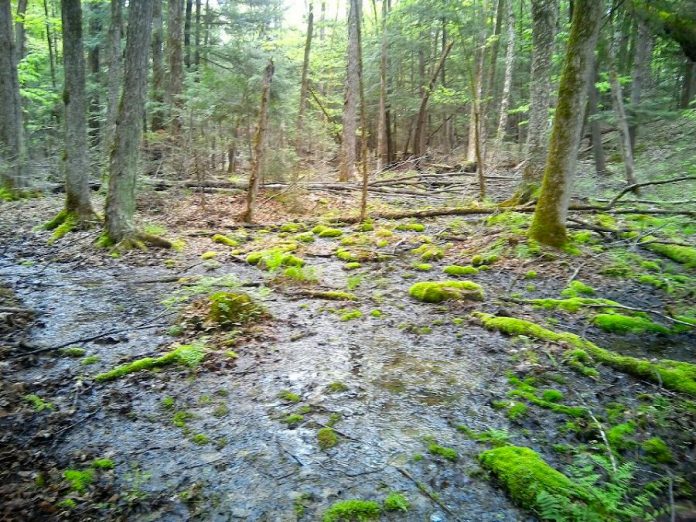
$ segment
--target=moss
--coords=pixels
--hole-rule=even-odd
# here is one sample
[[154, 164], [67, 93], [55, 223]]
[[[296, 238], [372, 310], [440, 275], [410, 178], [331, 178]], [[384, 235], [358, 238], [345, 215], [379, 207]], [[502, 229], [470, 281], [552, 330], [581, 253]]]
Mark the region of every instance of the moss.
[[327, 384], [326, 391], [329, 393], [340, 393], [348, 390], [348, 386], [345, 384], [341, 382], [333, 382], [328, 385]]
[[344, 265], [344, 269], [349, 270], [353, 270], [361, 267], [362, 266], [361, 263], [357, 262], [353, 261], [355, 262], [349, 262]]
[[428, 447], [428, 452], [434, 455], [440, 456], [445, 459], [452, 462], [456, 462], [459, 457], [457, 451], [451, 448], [441, 446], [435, 443], [431, 443]]
[[165, 397], [161, 399], [160, 404], [162, 408], [167, 409], [173, 409], [175, 404], [175, 400], [173, 397], [169, 396], [165, 396]]
[[286, 268], [283, 272], [283, 276], [288, 279], [291, 279], [295, 281], [307, 283], [316, 283], [319, 281], [319, 277], [317, 271], [314, 267], [307, 267], [291, 266]]
[[282, 225], [279, 229], [280, 232], [284, 232], [293, 233], [303, 232], [306, 230], [306, 226], [302, 223], [289, 222]]
[[[563, 398], [563, 394], [556, 390], [548, 390], [543, 394], [541, 398], [537, 395], [537, 390], [531, 385], [514, 376], [509, 376], [508, 381], [516, 388], [508, 394], [512, 397], [521, 398], [543, 408], [562, 414], [574, 417], [581, 417], [587, 415], [588, 412], [586, 408], [569, 406], [557, 403]], [[546, 393], [550, 398], [546, 399]]]
[[239, 245], [238, 241], [227, 236], [220, 234], [216, 234], [212, 236], [212, 242], [222, 244], [231, 247], [235, 247]]
[[629, 449], [636, 446], [636, 443], [630, 437], [635, 434], [636, 426], [633, 422], [627, 422], [611, 427], [606, 433], [607, 440], [612, 449], [616, 451], [621, 451]]
[[282, 266], [297, 266], [301, 267], [305, 264], [304, 260], [287, 252], [288, 251], [279, 248], [265, 250], [252, 252], [247, 255], [246, 260], [248, 264], [256, 265], [272, 272]]
[[190, 412], [184, 411], [177, 411], [172, 417], [172, 423], [177, 427], [181, 428], [185, 428], [189, 420], [190, 420], [194, 417]]
[[532, 270], [531, 270], [527, 272], [524, 277], [526, 279], [536, 279], [538, 276], [537, 272]]
[[312, 229], [312, 233], [313, 233], [319, 237], [324, 238], [329, 238], [342, 236], [343, 232], [339, 229], [328, 227], [321, 225], [317, 225]]
[[215, 407], [212, 413], [214, 417], [219, 418], [225, 417], [230, 411], [229, 407], [226, 404], [222, 403], [224, 404], [220, 404]]
[[202, 446], [207, 444], [210, 443], [210, 439], [207, 435], [198, 433], [192, 436], [191, 439], [192, 442], [197, 445]]
[[485, 256], [483, 255], [476, 255], [472, 257], [471, 264], [475, 267], [479, 267], [480, 270], [484, 270], [490, 265], [498, 261], [500, 257], [494, 254]]
[[553, 389], [549, 389], [544, 391], [542, 395], [542, 399], [549, 402], [557, 403], [562, 401], [565, 395], [561, 391]]
[[381, 507], [377, 502], [364, 500], [353, 499], [336, 502], [323, 514], [322, 522], [366, 522], [380, 519]]
[[574, 280], [569, 284], [567, 288], [562, 291], [561, 294], [564, 297], [570, 298], [584, 296], [590, 296], [595, 294], [595, 289], [577, 280]]
[[506, 211], [501, 213], [492, 215], [486, 219], [486, 225], [491, 226], [499, 225], [509, 229], [516, 233], [523, 233], [528, 228], [531, 219], [531, 215], [517, 212]]
[[96, 469], [109, 470], [115, 467], [113, 460], [105, 458], [96, 459], [92, 462], [92, 466]]
[[286, 424], [290, 427], [293, 427], [299, 424], [304, 421], [304, 417], [302, 414], [294, 413], [295, 414], [290, 414], [283, 418], [282, 422]]
[[527, 301], [531, 304], [546, 309], [559, 309], [570, 312], [576, 312], [586, 306], [590, 306], [605, 305], [609, 308], [619, 305], [619, 303], [607, 299], [599, 298], [575, 297], [571, 297], [566, 299], [553, 299], [549, 298], [539, 299], [534, 299]]
[[606, 332], [625, 334], [629, 333], [638, 334], [646, 332], [668, 334], [671, 330], [661, 325], [653, 322], [648, 319], [638, 316], [629, 316], [613, 313], [611, 314], [599, 314], [593, 318], [593, 324]]
[[279, 391], [278, 398], [286, 402], [295, 403], [299, 403], [301, 400], [301, 396], [295, 393], [291, 392], [287, 390], [284, 390], [280, 392]]
[[90, 355], [81, 360], [80, 364], [85, 365], [90, 365], [98, 363], [101, 360], [99, 356], [95, 355]]
[[314, 235], [310, 232], [303, 232], [305, 233], [298, 234], [294, 237], [296, 240], [305, 243], [310, 243], [315, 241]]
[[453, 265], [445, 266], [443, 270], [446, 274], [453, 276], [457, 276], [474, 275], [479, 273], [479, 269], [473, 266], [469, 265], [465, 266]]
[[209, 260], [214, 258], [218, 256], [218, 253], [213, 251], [208, 251], [201, 254], [200, 258], [204, 260]]
[[346, 310], [341, 313], [339, 317], [341, 321], [349, 321], [355, 319], [361, 318], [363, 313], [359, 310]]
[[696, 267], [696, 248], [688, 246], [675, 245], [658, 243], [651, 243], [646, 245], [648, 249], [654, 252], [686, 266], [688, 268], [692, 268]]
[[385, 228], [380, 228], [375, 230], [374, 234], [378, 237], [386, 238], [387, 237], [391, 237], [395, 234], [389, 229]]
[[408, 512], [410, 507], [410, 503], [407, 498], [403, 495], [399, 493], [395, 492], [391, 492], [384, 500], [384, 511], [395, 511]]
[[338, 436], [334, 430], [330, 427], [324, 427], [317, 432], [317, 439], [320, 449], [324, 451], [325, 450], [335, 447], [339, 442]]
[[489, 314], [479, 313], [474, 313], [487, 328], [497, 330], [512, 335], [524, 335], [541, 340], [555, 342], [567, 345], [573, 348], [584, 350], [596, 360], [623, 372], [651, 381], [671, 390], [696, 396], [696, 365], [690, 363], [665, 359], [653, 361], [617, 354], [601, 348], [577, 335], [567, 332], [554, 332], [534, 323], [520, 319], [505, 317], [496, 317]]
[[213, 323], [221, 326], [244, 325], [264, 314], [263, 309], [257, 304], [252, 299], [248, 294], [237, 292], [226, 292], [217, 292], [209, 296], [210, 309], [208, 315], [208, 319]]
[[431, 244], [426, 243], [417, 248], [412, 250], [411, 252], [419, 256], [421, 260], [426, 262], [436, 260], [441, 260], [444, 256], [444, 249]]
[[202, 361], [205, 356], [206, 351], [204, 343], [196, 342], [188, 345], [179, 345], [173, 350], [157, 358], [149, 357], [139, 359], [127, 364], [121, 365], [107, 372], [96, 375], [94, 379], [98, 382], [104, 382], [117, 379], [131, 373], [142, 371], [149, 370], [174, 364], [178, 364], [190, 367], [195, 367]]
[[86, 350], [83, 348], [75, 346], [64, 348], [60, 350], [60, 354], [67, 357], [79, 358], [84, 356], [86, 354]]
[[383, 313], [382, 311], [378, 309], [375, 309], [370, 312], [370, 314], [371, 316], [377, 318], [382, 317]]
[[94, 472], [92, 469], [82, 470], [66, 469], [63, 474], [64, 479], [69, 482], [71, 489], [79, 493], [83, 493], [94, 480]]
[[74, 499], [70, 498], [66, 498], [58, 502], [57, 506], [61, 508], [70, 509], [74, 509], [77, 507], [77, 503]]
[[359, 299], [355, 295], [349, 292], [337, 291], [320, 291], [312, 294], [313, 297], [330, 300], [341, 301], [356, 301]]
[[529, 448], [516, 446], [503, 446], [482, 452], [479, 456], [479, 460], [484, 468], [490, 471], [500, 482], [515, 503], [521, 507], [537, 513], [541, 511], [539, 503], [540, 493], [545, 492], [552, 495], [567, 498], [569, 502], [586, 500], [588, 496], [583, 487], [573, 481], [568, 477], [546, 463], [539, 454]]
[[674, 462], [674, 458], [670, 449], [664, 441], [658, 437], [653, 437], [643, 442], [641, 446], [646, 455], [648, 460], [655, 463], [663, 463], [668, 464]]
[[410, 296], [420, 301], [430, 303], [438, 303], [447, 300], [462, 300], [466, 299], [475, 300], [483, 300], [484, 294], [481, 286], [470, 281], [441, 281], [439, 282], [424, 282], [416, 283], [410, 287], [409, 292]]
[[53, 410], [55, 405], [42, 399], [37, 395], [33, 394], [29, 394], [24, 396], [24, 400], [31, 404], [35, 412], [41, 412], [47, 410]]
[[431, 264], [423, 263], [419, 263], [421, 264], [415, 264], [412, 266], [415, 270], [422, 271], [429, 271], [433, 268]]
[[395, 230], [401, 231], [424, 232], [426, 227], [420, 223], [409, 223], [407, 224], [400, 224], [395, 227]]

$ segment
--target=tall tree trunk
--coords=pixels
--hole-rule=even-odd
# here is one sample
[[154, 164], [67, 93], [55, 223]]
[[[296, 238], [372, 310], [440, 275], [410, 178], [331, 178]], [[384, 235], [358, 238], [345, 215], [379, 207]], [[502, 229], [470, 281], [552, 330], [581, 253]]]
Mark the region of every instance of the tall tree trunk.
[[388, 41], [387, 25], [388, 9], [388, 4], [387, 0], [382, 0], [381, 26], [380, 63], [380, 90], [379, 98], [377, 140], [377, 169], [381, 171], [389, 162], [389, 140], [387, 114], [388, 109], [387, 88]]
[[596, 173], [599, 175], [605, 175], [607, 172], [603, 147], [602, 142], [602, 137], [600, 121], [597, 118], [599, 110], [599, 93], [596, 84], [599, 80], [599, 64], [597, 59], [593, 69], [593, 77], [588, 86], [588, 106], [587, 110], [589, 117], [588, 119], [591, 133], [591, 141]]
[[500, 36], [502, 31], [503, 19], [503, 14], [507, 12], [513, 12], [512, 0], [497, 0], [497, 4], [495, 10], [496, 16], [493, 31], [493, 37], [491, 40], [489, 51], [489, 59], [486, 67], [487, 73], [487, 77], [482, 89], [482, 103], [480, 104], [479, 111], [487, 115], [489, 113], [494, 117], [494, 111], [488, 109], [494, 106], [493, 101], [495, 94], [495, 81], [497, 70], [497, 62], [500, 44]]
[[4, 189], [11, 194], [25, 185], [24, 173], [24, 139], [16, 57], [15, 41], [13, 33], [13, 18], [11, 10], [10, 0], [0, 0], [0, 101], [0, 146], [0, 189]]
[[[91, 14], [89, 24], [89, 39], [92, 42], [88, 50], [88, 69], [95, 85], [100, 85], [101, 51], [100, 45], [101, 25], [101, 5], [90, 3]], [[93, 147], [98, 147], [101, 139], [100, 88], [93, 88], [89, 97], [89, 117], [88, 121], [90, 142]]]
[[503, 89], [501, 98], [499, 119], [496, 137], [495, 154], [500, 154], [506, 131], [508, 120], [508, 113], [510, 101], [512, 80], [512, 75], [514, 64], [515, 32], [515, 16], [513, 7], [511, 1], [507, 10], [508, 25], [507, 28], [507, 43], [505, 65], [505, 72]]
[[165, 112], [164, 107], [165, 77], [165, 73], [163, 61], [163, 42], [164, 38], [163, 27], [162, 0], [153, 0], [152, 45], [152, 84], [151, 95], [154, 107], [152, 108], [151, 127], [152, 131], [155, 132], [165, 129]]
[[574, 8], [564, 65], [558, 92], [558, 100], [551, 135], [540, 195], [529, 232], [532, 239], [551, 246], [562, 246], [568, 239], [565, 225], [575, 169], [584, 113], [586, 105], [587, 85], [592, 73], [593, 57], [604, 7], [604, 2], [599, 0], [576, 0]]
[[[358, 61], [358, 78], [360, 102], [360, 166], [362, 182], [360, 209], [360, 220], [363, 221], [367, 218], [367, 208], [368, 184], [369, 178], [368, 174], [367, 133], [367, 122], [365, 98], [363, 71], [361, 25], [361, 18], [358, 18], [357, 35]], [[350, 0], [356, 12], [360, 12], [360, 0]]]
[[546, 153], [546, 141], [548, 122], [548, 112], [551, 94], [551, 76], [554, 41], [559, 10], [558, 0], [532, 0], [532, 33], [533, 47], [530, 104], [527, 140], [527, 161], [523, 173], [522, 185], [518, 193], [519, 200], [523, 202], [529, 200], [541, 181]]
[[[63, 59], [65, 75], [63, 98], [65, 109], [65, 131], [63, 161], [65, 178], [66, 198], [64, 221], [70, 216], [81, 224], [85, 224], [95, 218], [90, 199], [87, 127], [85, 65], [82, 32], [82, 17], [81, 0], [62, 0], [61, 5], [63, 36]], [[52, 222], [56, 226], [60, 224], [57, 219]]]
[[296, 131], [296, 151], [298, 158], [303, 154], [304, 124], [305, 112], [307, 100], [308, 88], [308, 73], [312, 39], [314, 15], [313, 14], [313, 2], [310, 0], [307, 21], [307, 28], [301, 77], [300, 95]]
[[189, 70], [191, 66], [191, 32], [192, 14], [193, 0], [186, 0], [185, 10], [184, 33], [184, 62], [187, 70]]
[[123, 0], [111, 0], [111, 18], [108, 33], [108, 59], [109, 61], [108, 70], [106, 112], [104, 128], [104, 133], [102, 142], [103, 148], [103, 163], [108, 166], [109, 157], [111, 153], [111, 149], [113, 144], [122, 72], [121, 55], [121, 40]]
[[44, 13], [45, 19], [45, 23], [46, 37], [49, 56], [49, 64], [51, 79], [51, 83], [54, 90], [56, 89], [55, 58], [55, 49], [53, 43], [53, 39], [51, 30], [51, 26], [48, 7], [48, 0], [43, 0]]
[[[623, 90], [619, 78], [617, 58], [618, 46], [620, 45], [619, 34], [613, 34], [611, 37], [609, 57], [609, 77], [613, 104], [617, 126], [619, 130], [620, 140], [620, 147], [624, 163], [626, 181], [628, 185], [632, 185], [636, 183], [634, 171], [634, 161], [628, 125], [628, 121], [624, 105]], [[638, 193], [638, 189], [635, 189], [635, 193]]]
[[183, 64], [182, 37], [183, 11], [184, 7], [183, 0], [168, 0], [168, 4], [169, 10], [168, 14], [167, 41], [167, 54], [169, 69], [169, 73], [167, 97], [171, 110], [171, 133], [176, 137], [181, 133], [182, 119], [180, 112], [182, 104], [181, 99], [183, 88]]
[[119, 105], [114, 144], [111, 152], [109, 169], [110, 175], [105, 211], [105, 226], [106, 242], [113, 244], [121, 243], [125, 248], [130, 248], [134, 243], [143, 238], [137, 233], [133, 220], [135, 209], [135, 192], [138, 169], [139, 152], [142, 134], [142, 123], [145, 112], [145, 105], [147, 85], [148, 51], [150, 46], [152, 13], [153, 3], [149, 1], [130, 1], [129, 6], [129, 21], [127, 30], [125, 56], [125, 67], [122, 93]]
[[28, 0], [18, 0], [17, 5], [17, 11], [15, 27], [16, 49], [16, 60], [18, 64], [24, 57], [26, 49], [25, 22], [25, 17], [27, 8]]
[[690, 107], [690, 103], [696, 94], [696, 61], [692, 61], [688, 57], [685, 62], [682, 82], [681, 93], [680, 108], [687, 109]]
[[356, 164], [356, 149], [357, 143], [356, 139], [359, 84], [359, 58], [358, 35], [361, 15], [359, 11], [360, 6], [351, 0], [349, 9], [348, 26], [348, 56], [347, 73], [345, 87], [343, 119], [343, 132], [341, 162], [339, 176], [339, 181], [347, 181], [355, 178], [357, 173]]
[[245, 222], [250, 223], [253, 221], [257, 196], [261, 178], [264, 158], [263, 153], [265, 148], [271, 85], [274, 72], [274, 65], [272, 60], [269, 60], [264, 72], [258, 123], [255, 135], [253, 141], [253, 155], [246, 200], [246, 208], [241, 218]]
[[630, 118], [629, 135], [630, 133], [631, 148], [635, 149], [636, 138], [637, 136], [639, 107], [644, 86], [648, 80], [650, 73], [650, 62], [652, 53], [653, 39], [646, 22], [640, 17], [636, 17], [637, 30], [635, 54], [631, 85], [629, 114]]
[[195, 70], [198, 70], [200, 64], [200, 60], [201, 52], [200, 54], [201, 36], [201, 16], [202, 0], [196, 0], [195, 7], [195, 20], [194, 43], [195, 47], [194, 52], [194, 66]]
[[450, 51], [455, 41], [451, 40], [442, 53], [428, 84], [423, 86], [421, 90], [421, 99], [416, 121], [416, 125], [414, 133], [413, 153], [417, 157], [421, 156], [424, 152], [425, 142], [426, 113], [428, 100], [434, 88], [441, 70]]

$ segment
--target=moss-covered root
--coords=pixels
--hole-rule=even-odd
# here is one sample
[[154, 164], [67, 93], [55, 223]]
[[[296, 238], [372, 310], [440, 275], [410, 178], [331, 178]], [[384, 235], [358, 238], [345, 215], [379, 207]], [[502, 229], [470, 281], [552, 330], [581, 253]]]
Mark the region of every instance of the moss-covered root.
[[559, 471], [549, 465], [534, 451], [526, 447], [510, 446], [504, 446], [482, 452], [479, 457], [482, 466], [491, 472], [500, 482], [515, 503], [524, 509], [539, 513], [541, 509], [539, 502], [539, 495], [543, 492], [558, 497], [567, 498], [567, 505], [578, 502], [584, 503], [588, 496], [581, 487]]
[[205, 357], [206, 349], [204, 343], [193, 343], [189, 345], [181, 345], [161, 356], [156, 358], [148, 357], [136, 360], [130, 363], [121, 365], [107, 372], [101, 373], [95, 376], [95, 381], [100, 382], [104, 382], [114, 380], [129, 374], [141, 371], [150, 370], [174, 364], [180, 364], [185, 366], [194, 367], [198, 365]]
[[136, 231], [131, 234], [126, 235], [118, 241], [112, 238], [105, 232], [96, 240], [96, 245], [101, 248], [110, 248], [115, 252], [126, 252], [132, 250], [147, 250], [147, 244], [156, 247], [169, 249], [174, 246], [172, 242], [159, 236], [138, 231]]
[[568, 332], [555, 332], [532, 322], [520, 319], [507, 317], [498, 317], [476, 311], [473, 315], [488, 329], [501, 331], [510, 335], [523, 335], [534, 338], [563, 344], [586, 352], [598, 361], [625, 373], [651, 381], [671, 390], [696, 396], [696, 365], [690, 363], [663, 359], [654, 361], [621, 355], [602, 348], [579, 336]]
[[439, 303], [446, 300], [476, 300], [481, 301], [484, 297], [484, 293], [481, 286], [470, 281], [441, 281], [437, 282], [424, 282], [416, 283], [410, 287], [409, 292], [410, 296], [420, 301], [430, 303]]
[[52, 242], [60, 239], [70, 232], [76, 230], [85, 230], [90, 228], [99, 222], [98, 216], [90, 209], [83, 212], [79, 212], [65, 209], [63, 209], [52, 219], [43, 225], [42, 229], [53, 231], [50, 241]]
[[658, 243], [651, 243], [646, 245], [649, 250], [673, 260], [674, 261], [683, 264], [688, 268], [696, 268], [696, 248], [683, 245], [677, 245]]
[[323, 514], [322, 522], [352, 522], [354, 521], [363, 522], [379, 520], [381, 512], [381, 507], [377, 502], [355, 499], [336, 502]]

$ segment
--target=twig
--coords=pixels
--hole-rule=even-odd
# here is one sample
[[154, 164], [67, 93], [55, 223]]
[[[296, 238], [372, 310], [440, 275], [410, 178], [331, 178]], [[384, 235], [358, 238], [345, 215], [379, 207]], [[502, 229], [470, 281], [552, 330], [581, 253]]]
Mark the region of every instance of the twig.
[[417, 487], [419, 491], [425, 495], [433, 502], [440, 507], [457, 520], [459, 519], [452, 510], [433, 494], [410, 474], [409, 472], [402, 468], [397, 466], [391, 465], [393, 467], [408, 479], [412, 481]]
[[605, 432], [601, 424], [598, 420], [594, 415], [591, 410], [588, 409], [588, 413], [596, 425], [600, 433], [602, 439], [607, 449], [607, 451], [614, 473], [618, 472], [617, 471], [617, 466], [615, 458]]
[[626, 194], [633, 191], [637, 188], [645, 186], [666, 184], [673, 183], [690, 180], [696, 180], [696, 176], [683, 176], [681, 177], [664, 180], [637, 183], [630, 185], [626, 187], [615, 196], [607, 205], [607, 209], [611, 208]]

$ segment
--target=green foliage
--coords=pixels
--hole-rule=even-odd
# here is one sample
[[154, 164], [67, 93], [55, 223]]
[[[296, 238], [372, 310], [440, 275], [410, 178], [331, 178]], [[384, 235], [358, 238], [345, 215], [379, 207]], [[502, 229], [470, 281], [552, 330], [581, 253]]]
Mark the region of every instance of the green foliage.
[[332, 505], [324, 514], [322, 518], [323, 522], [367, 522], [379, 519], [381, 512], [381, 507], [377, 502], [364, 500], [351, 499], [337, 502]]
[[674, 458], [668, 445], [660, 437], [653, 437], [643, 442], [641, 446], [649, 461], [656, 463], [663, 463], [668, 464], [674, 462]]
[[410, 287], [409, 292], [410, 296], [420, 301], [428, 303], [438, 303], [447, 300], [483, 300], [484, 295], [481, 286], [470, 281], [443, 281], [439, 282], [424, 282], [416, 283]]
[[326, 389], [328, 393], [340, 393], [348, 390], [348, 386], [345, 384], [341, 382], [333, 382], [328, 385]]
[[264, 314], [264, 310], [247, 294], [239, 292], [216, 292], [209, 297], [210, 307], [208, 318], [212, 323], [226, 327], [244, 325], [260, 317]]
[[320, 429], [317, 433], [317, 439], [319, 446], [322, 451], [335, 447], [339, 443], [339, 439], [336, 433], [333, 428], [329, 427], [325, 427]]
[[83, 348], [75, 346], [70, 346], [72, 347], [67, 347], [60, 350], [60, 354], [67, 357], [79, 358], [84, 356], [86, 354], [86, 350]]
[[425, 226], [420, 223], [403, 223], [405, 224], [400, 224], [395, 227], [395, 230], [402, 231], [421, 232], [425, 232]]
[[305, 264], [304, 260], [289, 253], [279, 248], [274, 248], [267, 250], [252, 252], [247, 255], [246, 260], [248, 264], [256, 265], [267, 270], [272, 272], [283, 266], [294, 266], [301, 267]]
[[304, 416], [301, 414], [293, 413], [295, 414], [290, 414], [283, 418], [282, 422], [286, 424], [290, 427], [291, 427], [295, 426], [304, 421]]
[[301, 401], [301, 396], [288, 390], [281, 390], [283, 391], [279, 392], [278, 396], [281, 400], [292, 403], [297, 403]]
[[633, 422], [627, 422], [612, 427], [606, 432], [607, 440], [612, 449], [616, 451], [623, 451], [635, 447], [636, 443], [630, 437], [635, 434], [636, 426]]
[[362, 316], [362, 311], [355, 309], [352, 310], [348, 309], [341, 311], [339, 317], [341, 321], [349, 321], [363, 317]]
[[595, 294], [595, 289], [577, 280], [573, 280], [568, 286], [568, 287], [561, 292], [561, 296], [568, 298], [573, 298], [583, 296], [590, 296]]
[[47, 410], [53, 410], [55, 405], [42, 399], [37, 395], [33, 394], [29, 394], [24, 396], [24, 400], [31, 404], [35, 412], [41, 412]]
[[210, 443], [210, 441], [209, 437], [204, 434], [196, 434], [191, 437], [191, 441], [195, 444], [201, 446]]
[[555, 412], [573, 417], [581, 417], [587, 415], [588, 412], [586, 408], [569, 406], [558, 404], [563, 398], [563, 394], [557, 390], [546, 390], [540, 398], [535, 387], [510, 374], [508, 378], [509, 383], [515, 387], [508, 395], [511, 397], [524, 399], [540, 407], [551, 410]]
[[395, 492], [391, 492], [384, 500], [384, 511], [393, 511], [408, 512], [410, 507], [410, 503], [407, 498], [403, 495], [399, 493]]
[[600, 298], [574, 297], [571, 297], [566, 299], [553, 299], [549, 298], [529, 300], [529, 303], [542, 308], [551, 310], [554, 309], [559, 309], [570, 312], [578, 312], [581, 308], [589, 306], [595, 307], [599, 305], [606, 305], [609, 310], [612, 306], [616, 306], [620, 303], [606, 299]]
[[312, 229], [312, 233], [316, 235], [321, 238], [332, 238], [341, 236], [343, 233], [340, 229], [332, 228], [322, 225], [317, 225]]
[[624, 334], [629, 333], [638, 334], [646, 332], [667, 334], [671, 330], [661, 325], [653, 322], [643, 317], [637, 316], [629, 316], [613, 313], [611, 314], [598, 314], [593, 319], [593, 324], [603, 330], [607, 332]]
[[295, 281], [306, 283], [316, 283], [319, 281], [319, 277], [316, 268], [312, 267], [307, 267], [291, 266], [286, 268], [283, 272], [284, 277], [291, 279]]
[[444, 257], [444, 249], [435, 245], [425, 243], [417, 248], [412, 250], [411, 252], [419, 256], [422, 261], [426, 262], [430, 261], [439, 260]]
[[169, 307], [186, 302], [195, 297], [202, 295], [211, 293], [214, 289], [223, 288], [232, 289], [240, 286], [240, 281], [234, 275], [228, 274], [221, 277], [203, 277], [195, 281], [195, 284], [188, 285], [176, 291], [169, 297], [161, 302], [166, 306]]
[[652, 251], [684, 265], [688, 268], [692, 268], [696, 267], [696, 248], [687, 246], [657, 243], [650, 243], [647, 247]]
[[439, 456], [449, 461], [454, 462], [458, 460], [459, 456], [456, 450], [447, 447], [441, 446], [435, 443], [428, 444], [428, 452], [434, 455]]
[[92, 466], [96, 469], [109, 470], [115, 467], [113, 460], [104, 458], [96, 459], [92, 462]]
[[94, 479], [94, 471], [90, 469], [82, 470], [68, 469], [63, 472], [63, 477], [70, 485], [71, 489], [79, 493], [84, 493]]

